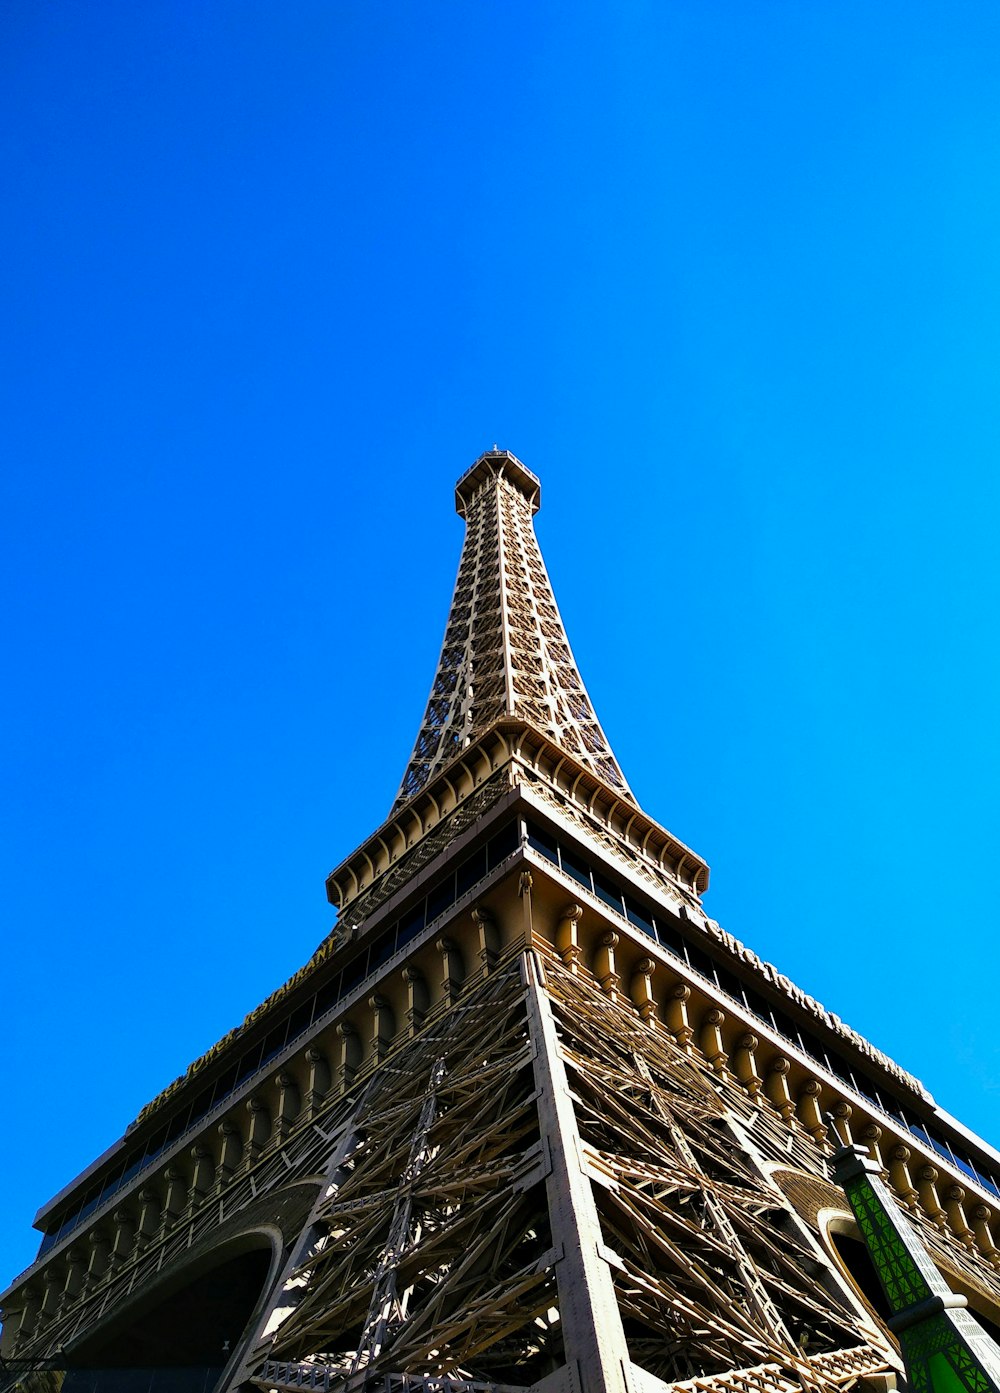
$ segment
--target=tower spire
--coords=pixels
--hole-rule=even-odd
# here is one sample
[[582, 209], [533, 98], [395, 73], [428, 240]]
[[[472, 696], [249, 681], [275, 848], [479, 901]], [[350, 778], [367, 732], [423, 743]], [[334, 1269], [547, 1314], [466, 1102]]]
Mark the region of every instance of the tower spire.
[[424, 718], [393, 807], [393, 813], [417, 794], [445, 765], [497, 721], [515, 717], [530, 723], [626, 799], [636, 802], [596, 716], [574, 660], [531, 521], [540, 504], [540, 481], [511, 452], [494, 448], [480, 456], [456, 484], [456, 511], [466, 520], [467, 530], [442, 648]]

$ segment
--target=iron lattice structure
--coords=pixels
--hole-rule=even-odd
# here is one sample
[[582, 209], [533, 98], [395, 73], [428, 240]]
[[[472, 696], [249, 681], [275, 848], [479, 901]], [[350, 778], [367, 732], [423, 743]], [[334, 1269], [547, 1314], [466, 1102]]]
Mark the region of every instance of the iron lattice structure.
[[460, 752], [497, 722], [514, 716], [527, 720], [600, 776], [609, 786], [632, 800], [632, 794], [597, 718], [575, 663], [531, 521], [540, 504], [540, 481], [507, 451], [492, 451], [481, 457], [456, 485], [456, 506], [468, 525], [443, 643], [425, 715], [394, 805], [397, 812]]
[[420, 1376], [526, 1388], [566, 1367], [612, 1370], [633, 1364], [668, 1384], [767, 1365], [773, 1378], [836, 1386], [835, 1353], [854, 1375], [886, 1366], [886, 1359], [777, 1186], [767, 1180], [767, 1160], [789, 1161], [783, 1130], [733, 1090], [720, 1090], [708, 1070], [554, 960], [529, 951], [508, 961], [377, 1080], [345, 1127], [337, 1162], [304, 1253], [289, 1272], [252, 1377], [261, 1387], [292, 1388], [318, 1376], [325, 1387], [348, 1386], [359, 1372], [391, 1382]]
[[[45, 1236], [38, 1260], [5, 1291], [0, 1393], [222, 1393], [320, 1388], [325, 1393], [786, 1393], [814, 1389], [886, 1393], [901, 1364], [898, 1343], [830, 1235], [854, 1221], [827, 1168], [834, 1147], [862, 1140], [936, 1262], [986, 1314], [1000, 1319], [1000, 1230], [990, 1196], [1000, 1197], [1000, 1156], [940, 1115], [922, 1086], [704, 915], [707, 864], [638, 808], [597, 720], [575, 665], [533, 531], [539, 481], [510, 453], [491, 450], [458, 481], [456, 506], [468, 525], [452, 606], [426, 716], [390, 818], [328, 877], [339, 923], [306, 966], [145, 1108], [122, 1139], [39, 1214]], [[167, 1381], [135, 1371], [166, 1363]]]

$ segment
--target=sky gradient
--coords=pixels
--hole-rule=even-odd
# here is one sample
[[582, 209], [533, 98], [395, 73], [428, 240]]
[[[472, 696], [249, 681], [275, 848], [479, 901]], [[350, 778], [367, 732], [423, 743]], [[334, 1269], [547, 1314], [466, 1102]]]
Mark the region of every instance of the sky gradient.
[[142, 1105], [306, 960], [333, 923], [323, 877], [388, 814], [433, 676], [461, 542], [452, 484], [494, 442], [515, 452], [543, 481], [537, 531], [581, 671], [607, 735], [640, 803], [713, 866], [707, 911], [926, 1083], [941, 1105], [1000, 1142], [995, 873], [1000, 778], [997, 562], [1000, 326], [1000, 11], [995, 5], [712, 3], [526, 4], [123, 3], [40, 5], [14, 0], [0, 18], [2, 557], [5, 584], [3, 1040], [9, 1135], [0, 1160], [0, 1284], [34, 1257], [33, 1212], [120, 1134]]

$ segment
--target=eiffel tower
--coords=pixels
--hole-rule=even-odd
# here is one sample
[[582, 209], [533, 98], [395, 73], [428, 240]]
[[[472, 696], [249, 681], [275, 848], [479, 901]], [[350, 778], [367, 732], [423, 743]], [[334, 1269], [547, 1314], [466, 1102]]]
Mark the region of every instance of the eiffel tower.
[[891, 1390], [904, 1367], [886, 1303], [845, 1193], [830, 1177], [829, 1158], [859, 1144], [936, 1267], [988, 1331], [1000, 1317], [1000, 1155], [940, 1111], [923, 1086], [706, 915], [707, 863], [639, 808], [597, 719], [574, 660], [533, 530], [540, 481], [511, 453], [495, 449], [480, 456], [455, 487], [466, 534], [445, 635], [424, 718], [388, 819], [327, 878], [338, 924], [307, 964], [144, 1109], [117, 1143], [39, 1213], [39, 1257], [3, 1294], [2, 1382], [25, 1393], [227, 1393], [232, 1390], [416, 1393], [777, 1393]]

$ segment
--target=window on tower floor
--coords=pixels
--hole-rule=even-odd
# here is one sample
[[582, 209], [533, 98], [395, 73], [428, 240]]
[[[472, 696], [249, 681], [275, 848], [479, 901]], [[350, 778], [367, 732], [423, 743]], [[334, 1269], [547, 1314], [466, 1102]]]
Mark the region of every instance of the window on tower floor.
[[561, 864], [564, 871], [586, 889], [592, 889], [591, 875], [589, 867], [583, 860], [565, 848], [561, 848]]
[[558, 865], [559, 859], [557, 843], [554, 837], [549, 833], [532, 824], [528, 823], [528, 842], [530, 846], [553, 863]]

